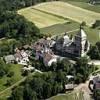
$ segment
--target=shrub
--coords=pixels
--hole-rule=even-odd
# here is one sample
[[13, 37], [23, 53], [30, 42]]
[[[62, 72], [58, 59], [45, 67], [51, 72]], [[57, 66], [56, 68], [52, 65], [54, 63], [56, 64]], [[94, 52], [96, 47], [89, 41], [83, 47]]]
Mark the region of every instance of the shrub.
[[11, 77], [14, 76], [14, 72], [12, 71], [10, 71], [7, 76], [7, 77]]

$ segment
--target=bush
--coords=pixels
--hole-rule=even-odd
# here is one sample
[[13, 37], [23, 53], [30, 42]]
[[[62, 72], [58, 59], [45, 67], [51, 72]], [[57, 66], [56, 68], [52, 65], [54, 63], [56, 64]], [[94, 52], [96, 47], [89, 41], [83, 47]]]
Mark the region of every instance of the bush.
[[12, 79], [8, 79], [6, 83], [6, 86], [11, 86], [13, 81]]
[[100, 26], [100, 20], [96, 20], [94, 24], [93, 23], [92, 28], [96, 28]]
[[6, 74], [4, 70], [2, 69], [0, 69], [0, 77], [2, 77]]
[[81, 26], [86, 26], [86, 22], [84, 20], [81, 24]]
[[7, 77], [11, 77], [14, 76], [14, 72], [12, 71], [10, 71], [7, 75]]
[[22, 75], [25, 76], [27, 76], [29, 73], [29, 71], [25, 70], [26, 71], [22, 71]]

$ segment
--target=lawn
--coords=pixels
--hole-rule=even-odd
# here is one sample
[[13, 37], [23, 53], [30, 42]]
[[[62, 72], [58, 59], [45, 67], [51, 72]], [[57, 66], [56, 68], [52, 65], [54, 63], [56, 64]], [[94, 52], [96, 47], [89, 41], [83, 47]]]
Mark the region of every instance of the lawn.
[[49, 99], [47, 100], [83, 100], [83, 96], [82, 92], [69, 92], [71, 93], [61, 94], [60, 94], [56, 96], [52, 97]]
[[91, 5], [87, 2], [89, 2], [89, 0], [61, 0], [61, 1], [67, 2], [71, 4], [82, 8], [96, 12], [100, 13], [100, 4], [98, 5]]
[[59, 15], [57, 16], [62, 16], [66, 18], [68, 18], [77, 22], [82, 23], [80, 22], [84, 21], [88, 24], [87, 25], [91, 26], [95, 21], [95, 20], [99, 19], [97, 20], [100, 20], [100, 14], [95, 12], [89, 11], [85, 9], [83, 9], [79, 7], [77, 7], [66, 2], [67, 3], [59, 1], [57, 2], [58, 1], [54, 2], [42, 3], [35, 6], [33, 6], [33, 8], [43, 11], [48, 12], [52, 14]]
[[42, 28], [40, 28], [41, 33], [45, 34], [49, 34], [47, 33], [54, 35], [59, 35], [66, 32], [77, 29], [78, 27], [79, 29], [79, 24], [75, 22], [72, 22], [70, 23], [56, 24], [48, 27]]
[[[13, 81], [12, 84], [13, 84], [22, 79], [23, 77], [21, 75], [21, 71], [22, 65], [15, 64], [11, 64], [10, 72], [11, 71], [12, 71], [14, 72], [14, 76], [12, 76]], [[7, 88], [10, 87], [5, 85], [8, 79], [11, 79], [9, 77], [5, 76], [4, 77], [0, 79], [0, 91], [2, 91]], [[6, 98], [7, 95], [8, 97], [11, 92], [11, 90], [9, 90], [4, 93], [5, 94], [0, 95], [0, 100], [3, 100], [4, 96]]]
[[59, 24], [63, 23], [68, 22], [68, 20], [63, 18], [60, 18], [56, 16], [46, 13], [43, 12], [32, 8], [33, 7], [28, 7], [30, 8], [25, 8], [18, 11], [18, 13], [24, 16], [25, 16], [25, 18], [32, 22], [34, 22], [36, 25], [37, 26], [40, 28], [47, 27], [55, 24]]

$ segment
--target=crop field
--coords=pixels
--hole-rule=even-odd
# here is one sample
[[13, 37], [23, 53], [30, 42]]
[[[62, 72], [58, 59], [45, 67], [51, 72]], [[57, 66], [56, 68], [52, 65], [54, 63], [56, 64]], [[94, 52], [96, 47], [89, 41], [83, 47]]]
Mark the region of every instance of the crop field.
[[100, 14], [95, 12], [91, 11], [78, 7], [77, 7], [66, 2], [67, 3], [59, 1], [57, 2], [58, 1], [54, 2], [42, 3], [33, 7], [33, 8], [43, 11], [48, 12], [52, 14], [55, 14], [59, 16], [59, 15], [64, 17], [67, 18], [68, 18], [77, 22], [82, 23], [80, 22], [85, 21], [89, 27], [90, 26], [96, 21], [94, 20], [100, 20]]
[[[79, 29], [80, 24], [78, 23], [82, 23], [81, 22], [86, 20], [86, 22], [90, 25], [91, 22], [92, 24], [94, 20], [95, 21], [98, 17], [100, 20], [100, 14], [98, 13], [93, 12], [74, 6], [69, 4], [65, 2], [50, 2], [46, 3], [42, 3], [35, 6], [30, 7], [19, 10], [18, 13], [22, 15], [30, 21], [36, 24], [36, 26], [40, 28], [41, 33], [45, 34], [49, 34], [48, 33], [52, 35], [57, 35], [61, 34], [60, 35], [65, 32], [71, 31], [77, 29]], [[88, 36], [88, 38], [91, 43], [91, 44], [95, 44], [96, 42], [100, 40], [98, 33], [99, 33], [99, 30], [90, 28], [87, 26], [86, 25], [85, 30]], [[72, 32], [69, 34], [73, 34], [78, 32]]]
[[36, 10], [30, 7], [28, 8], [22, 9], [18, 11], [18, 13], [24, 16], [25, 16], [25, 18], [32, 22], [34, 22], [36, 26], [38, 26], [40, 28], [47, 27], [55, 24], [59, 24], [63, 23], [68, 22], [68, 20], [63, 18], [60, 18], [56, 16], [42, 12], [43, 11]]

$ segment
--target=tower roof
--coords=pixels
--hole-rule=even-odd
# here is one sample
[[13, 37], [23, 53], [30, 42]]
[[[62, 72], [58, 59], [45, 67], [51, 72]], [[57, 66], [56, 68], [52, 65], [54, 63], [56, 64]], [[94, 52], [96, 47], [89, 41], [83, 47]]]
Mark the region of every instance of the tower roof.
[[81, 27], [77, 35], [77, 36], [81, 38], [87, 37], [86, 33], [85, 32]]

